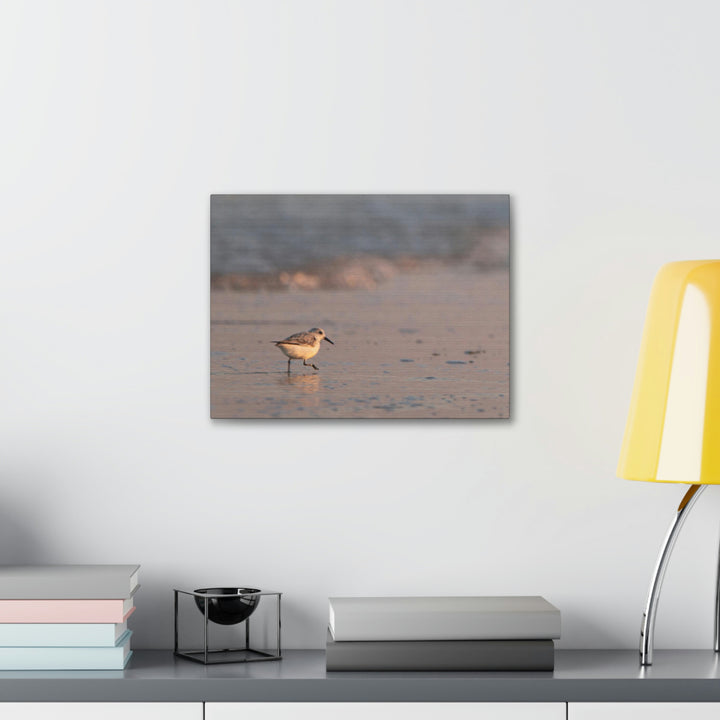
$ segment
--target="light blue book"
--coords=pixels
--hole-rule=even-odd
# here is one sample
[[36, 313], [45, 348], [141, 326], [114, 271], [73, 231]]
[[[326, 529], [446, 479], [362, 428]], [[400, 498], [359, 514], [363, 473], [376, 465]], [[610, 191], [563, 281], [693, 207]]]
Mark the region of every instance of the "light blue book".
[[131, 656], [130, 641], [131, 631], [126, 631], [113, 647], [0, 647], [0, 671], [13, 670], [122, 670], [127, 664]]
[[110, 623], [0, 623], [0, 646], [37, 647], [114, 647], [127, 630], [127, 622], [114, 624]]

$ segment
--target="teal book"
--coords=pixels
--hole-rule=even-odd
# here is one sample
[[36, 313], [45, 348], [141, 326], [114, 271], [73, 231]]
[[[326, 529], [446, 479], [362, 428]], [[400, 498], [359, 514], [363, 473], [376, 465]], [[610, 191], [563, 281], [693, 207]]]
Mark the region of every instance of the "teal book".
[[126, 631], [118, 640], [114, 646], [108, 647], [0, 647], [0, 670], [122, 670], [127, 664], [131, 656], [130, 641], [131, 631]]
[[114, 647], [127, 630], [127, 622], [120, 623], [0, 623], [0, 647]]

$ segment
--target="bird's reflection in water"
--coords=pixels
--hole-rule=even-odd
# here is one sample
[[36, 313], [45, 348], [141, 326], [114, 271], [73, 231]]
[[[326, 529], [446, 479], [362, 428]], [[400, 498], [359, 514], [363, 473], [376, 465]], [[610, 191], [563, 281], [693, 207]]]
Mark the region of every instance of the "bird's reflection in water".
[[320, 374], [309, 374], [287, 375], [283, 374], [278, 380], [281, 385], [292, 387], [298, 391], [304, 393], [315, 393], [320, 389], [321, 383]]

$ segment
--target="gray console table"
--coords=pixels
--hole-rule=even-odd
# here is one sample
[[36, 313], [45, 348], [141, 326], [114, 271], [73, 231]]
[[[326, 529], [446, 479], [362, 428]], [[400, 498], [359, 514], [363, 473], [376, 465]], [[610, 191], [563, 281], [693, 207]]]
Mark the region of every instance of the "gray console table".
[[247, 664], [204, 666], [173, 657], [170, 651], [138, 651], [125, 671], [51, 672], [0, 672], [0, 702], [213, 703], [273, 702], [280, 703], [332, 702], [423, 703], [443, 702], [488, 703], [629, 703], [720, 703], [720, 669], [717, 656], [711, 651], [657, 651], [652, 667], [640, 669], [637, 651], [556, 651], [556, 670], [551, 673], [433, 672], [325, 673], [323, 651], [288, 650], [281, 661]]

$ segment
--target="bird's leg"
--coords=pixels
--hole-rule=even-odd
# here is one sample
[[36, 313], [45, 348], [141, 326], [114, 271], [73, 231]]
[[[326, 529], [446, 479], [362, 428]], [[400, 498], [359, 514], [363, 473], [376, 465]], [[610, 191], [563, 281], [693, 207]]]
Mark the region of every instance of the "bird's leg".
[[287, 373], [290, 374], [291, 370], [290, 371], [291, 358], [289, 358], [288, 361], [288, 368]]
[[307, 360], [303, 360], [303, 365], [311, 367], [318, 371], [319, 369], [316, 365], [312, 364], [313, 363], [309, 364], [305, 361]]

